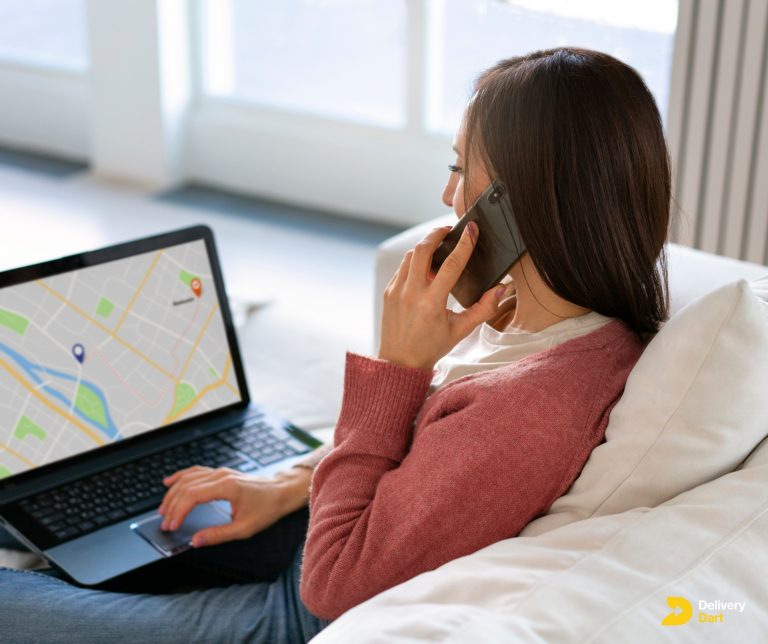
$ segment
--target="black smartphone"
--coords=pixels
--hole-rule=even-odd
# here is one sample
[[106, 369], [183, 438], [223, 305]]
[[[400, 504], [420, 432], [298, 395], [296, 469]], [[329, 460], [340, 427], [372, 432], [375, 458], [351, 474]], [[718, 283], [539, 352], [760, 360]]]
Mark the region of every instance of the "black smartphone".
[[443, 240], [434, 253], [431, 267], [433, 272], [437, 273], [441, 265], [456, 246], [466, 225], [471, 221], [475, 221], [479, 231], [478, 240], [465, 268], [451, 293], [464, 308], [468, 308], [480, 299], [484, 293], [503, 278], [524, 253], [526, 249], [519, 232], [506, 188], [499, 180], [494, 180], [491, 184], [472, 205]]

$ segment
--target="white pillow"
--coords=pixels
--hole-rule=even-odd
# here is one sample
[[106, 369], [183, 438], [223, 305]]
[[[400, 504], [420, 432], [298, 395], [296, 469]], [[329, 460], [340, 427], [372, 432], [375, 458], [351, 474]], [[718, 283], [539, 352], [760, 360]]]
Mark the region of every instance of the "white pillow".
[[[654, 507], [687, 490], [734, 470], [768, 433], [768, 305], [758, 297], [743, 278], [699, 298], [672, 316], [648, 345], [629, 375], [622, 397], [612, 411], [606, 431], [606, 441], [594, 449], [579, 477], [545, 514], [527, 525], [520, 536], [534, 536], [587, 517], [617, 513], [640, 507]], [[768, 276], [754, 282], [756, 292], [768, 294]]]
[[752, 290], [757, 296], [763, 300], [763, 304], [768, 305], [768, 273], [756, 279], [752, 280], [749, 284]]
[[[768, 431], [766, 431], [766, 436], [753, 450], [744, 462], [740, 464], [737, 470], [749, 467], [756, 467], [764, 464], [768, 464]], [[751, 281], [750, 285], [754, 293], [763, 300], [763, 304], [768, 308], [768, 273], [758, 279]]]

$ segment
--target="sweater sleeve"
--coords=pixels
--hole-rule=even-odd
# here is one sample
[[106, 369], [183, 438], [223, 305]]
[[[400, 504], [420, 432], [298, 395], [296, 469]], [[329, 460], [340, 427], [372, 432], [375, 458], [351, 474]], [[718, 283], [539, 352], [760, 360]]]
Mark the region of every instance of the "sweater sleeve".
[[[410, 446], [415, 422], [431, 380], [430, 373], [348, 353], [342, 407], [335, 433], [335, 446], [314, 471], [310, 501], [310, 524], [304, 552], [300, 592], [306, 607], [320, 618], [333, 619], [372, 596], [446, 562], [519, 533], [528, 522], [551, 505], [561, 489], [569, 449], [567, 431], [557, 426], [569, 417], [556, 398], [545, 400], [546, 418], [530, 425], [528, 407], [497, 387], [477, 387], [461, 395], [452, 394], [448, 408], [433, 414], [437, 405], [418, 419], [418, 438]], [[522, 386], [521, 400], [535, 393]], [[553, 425], [545, 432], [540, 429], [551, 417]], [[526, 457], [510, 461], [510, 452]], [[489, 397], [481, 392], [497, 392]]]
[[314, 450], [306, 457], [292, 466], [295, 467], [302, 467], [306, 466], [312, 469], [315, 469], [321, 460], [331, 451], [333, 446], [330, 444], [323, 444]]

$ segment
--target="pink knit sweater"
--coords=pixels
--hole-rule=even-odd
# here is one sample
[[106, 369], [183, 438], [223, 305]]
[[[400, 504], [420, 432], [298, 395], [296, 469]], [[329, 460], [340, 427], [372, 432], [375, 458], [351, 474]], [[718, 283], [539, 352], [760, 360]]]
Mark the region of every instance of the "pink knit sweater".
[[594, 449], [603, 440], [609, 413], [623, 392], [625, 381], [644, 348], [624, 322], [616, 319], [597, 330], [499, 368], [465, 376], [439, 388], [425, 400], [433, 373], [347, 352], [343, 399], [334, 437], [334, 449], [321, 461], [313, 475], [310, 497], [310, 524], [305, 546], [300, 587], [301, 598], [312, 614], [331, 620], [370, 597], [445, 563], [517, 534], [570, 487]]

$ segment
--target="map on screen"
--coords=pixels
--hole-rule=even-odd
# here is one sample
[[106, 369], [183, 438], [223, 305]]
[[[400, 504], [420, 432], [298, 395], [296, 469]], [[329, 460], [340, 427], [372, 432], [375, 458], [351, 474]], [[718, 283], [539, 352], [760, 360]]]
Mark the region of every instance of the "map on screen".
[[240, 394], [204, 240], [198, 240], [0, 289], [0, 479], [242, 400]]

